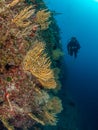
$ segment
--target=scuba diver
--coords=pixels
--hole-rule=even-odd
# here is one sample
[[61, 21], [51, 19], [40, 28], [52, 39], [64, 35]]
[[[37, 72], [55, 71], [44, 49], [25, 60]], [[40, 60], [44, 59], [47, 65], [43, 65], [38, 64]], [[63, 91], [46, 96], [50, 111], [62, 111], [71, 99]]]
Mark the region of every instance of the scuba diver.
[[68, 44], [67, 45], [68, 54], [71, 56], [74, 56], [76, 59], [78, 51], [80, 49], [80, 45], [76, 38], [77, 37], [72, 37]]

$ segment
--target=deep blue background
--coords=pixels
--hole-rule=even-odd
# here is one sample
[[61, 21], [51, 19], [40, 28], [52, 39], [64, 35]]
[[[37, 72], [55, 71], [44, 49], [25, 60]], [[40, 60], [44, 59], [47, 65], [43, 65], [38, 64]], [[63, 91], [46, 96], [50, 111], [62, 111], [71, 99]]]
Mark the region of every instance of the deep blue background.
[[[98, 130], [98, 2], [95, 1], [97, 0], [45, 0], [50, 9], [63, 14], [55, 16], [56, 19], [59, 26], [61, 30], [61, 35], [62, 39], [63, 49], [65, 53], [65, 61], [68, 67], [68, 73], [67, 87], [70, 93], [77, 104], [78, 108], [80, 112], [80, 122], [81, 122], [80, 126], [80, 130]], [[66, 46], [69, 40], [72, 36], [78, 37], [77, 38], [81, 45], [81, 48], [78, 55], [77, 59], [75, 59], [67, 54]]]

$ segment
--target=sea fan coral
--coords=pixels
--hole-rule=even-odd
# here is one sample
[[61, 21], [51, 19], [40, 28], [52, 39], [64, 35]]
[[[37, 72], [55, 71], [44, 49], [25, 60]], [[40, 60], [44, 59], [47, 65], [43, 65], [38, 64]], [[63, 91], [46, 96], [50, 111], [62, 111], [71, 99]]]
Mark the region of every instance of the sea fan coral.
[[62, 105], [61, 101], [58, 97], [54, 97], [52, 98], [46, 103], [45, 107], [47, 110], [49, 112], [53, 114], [56, 114], [61, 112], [63, 108]]
[[61, 101], [58, 97], [52, 97], [54, 98], [50, 98], [43, 108], [44, 112], [45, 119], [44, 117], [46, 124], [56, 125], [57, 123], [56, 115], [57, 116], [56, 114], [60, 113], [63, 109]]
[[29, 18], [33, 13], [34, 15], [34, 9], [33, 11], [32, 6], [28, 6], [30, 7], [24, 8], [18, 15], [17, 14], [13, 20], [12, 18], [12, 23], [16, 23], [15, 24], [20, 27], [25, 27], [29, 26], [31, 22], [29, 21], [24, 22], [25, 20]]
[[59, 49], [55, 49], [54, 51], [53, 49], [52, 55], [54, 60], [58, 60], [64, 55], [62, 51]]
[[24, 57], [23, 66], [25, 71], [29, 71], [35, 76], [36, 76], [42, 85], [49, 89], [57, 87], [56, 86], [56, 84], [54, 74], [52, 69], [50, 68], [51, 62], [47, 56], [44, 52], [45, 48], [45, 44], [41, 42], [36, 41], [34, 44], [33, 50], [32, 48], [27, 54], [25, 58]]
[[49, 19], [51, 15], [51, 12], [47, 11], [47, 9], [45, 9], [37, 12], [35, 22], [39, 24], [41, 28], [41, 30], [46, 30], [49, 26], [51, 22], [50, 23]]

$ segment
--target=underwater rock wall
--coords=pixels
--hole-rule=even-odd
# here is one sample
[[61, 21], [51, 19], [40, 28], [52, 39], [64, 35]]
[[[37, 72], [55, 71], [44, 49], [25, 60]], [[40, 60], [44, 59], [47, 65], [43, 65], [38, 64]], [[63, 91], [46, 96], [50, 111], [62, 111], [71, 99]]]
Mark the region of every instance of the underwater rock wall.
[[3, 125], [1, 129], [6, 129], [10, 130], [19, 129], [28, 129], [32, 127], [33, 129], [37, 129], [37, 123], [43, 126], [48, 125], [56, 125], [58, 121], [57, 114], [63, 110], [62, 103], [60, 99], [55, 93], [60, 89], [61, 85], [59, 78], [60, 78], [60, 69], [58, 66], [60, 63], [60, 58], [63, 54], [61, 50], [59, 34], [59, 29], [55, 23], [52, 12], [49, 11], [42, 0], [32, 0], [34, 1], [26, 0], [1, 0], [0, 3], [0, 120]]

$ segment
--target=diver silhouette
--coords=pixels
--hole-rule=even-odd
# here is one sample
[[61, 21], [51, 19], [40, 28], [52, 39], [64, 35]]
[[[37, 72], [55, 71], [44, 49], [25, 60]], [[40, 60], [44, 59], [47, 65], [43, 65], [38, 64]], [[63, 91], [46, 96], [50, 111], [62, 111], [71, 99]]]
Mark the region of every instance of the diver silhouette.
[[76, 59], [78, 51], [80, 49], [80, 45], [76, 38], [77, 37], [72, 37], [68, 44], [67, 45], [68, 54], [71, 56], [74, 56]]

